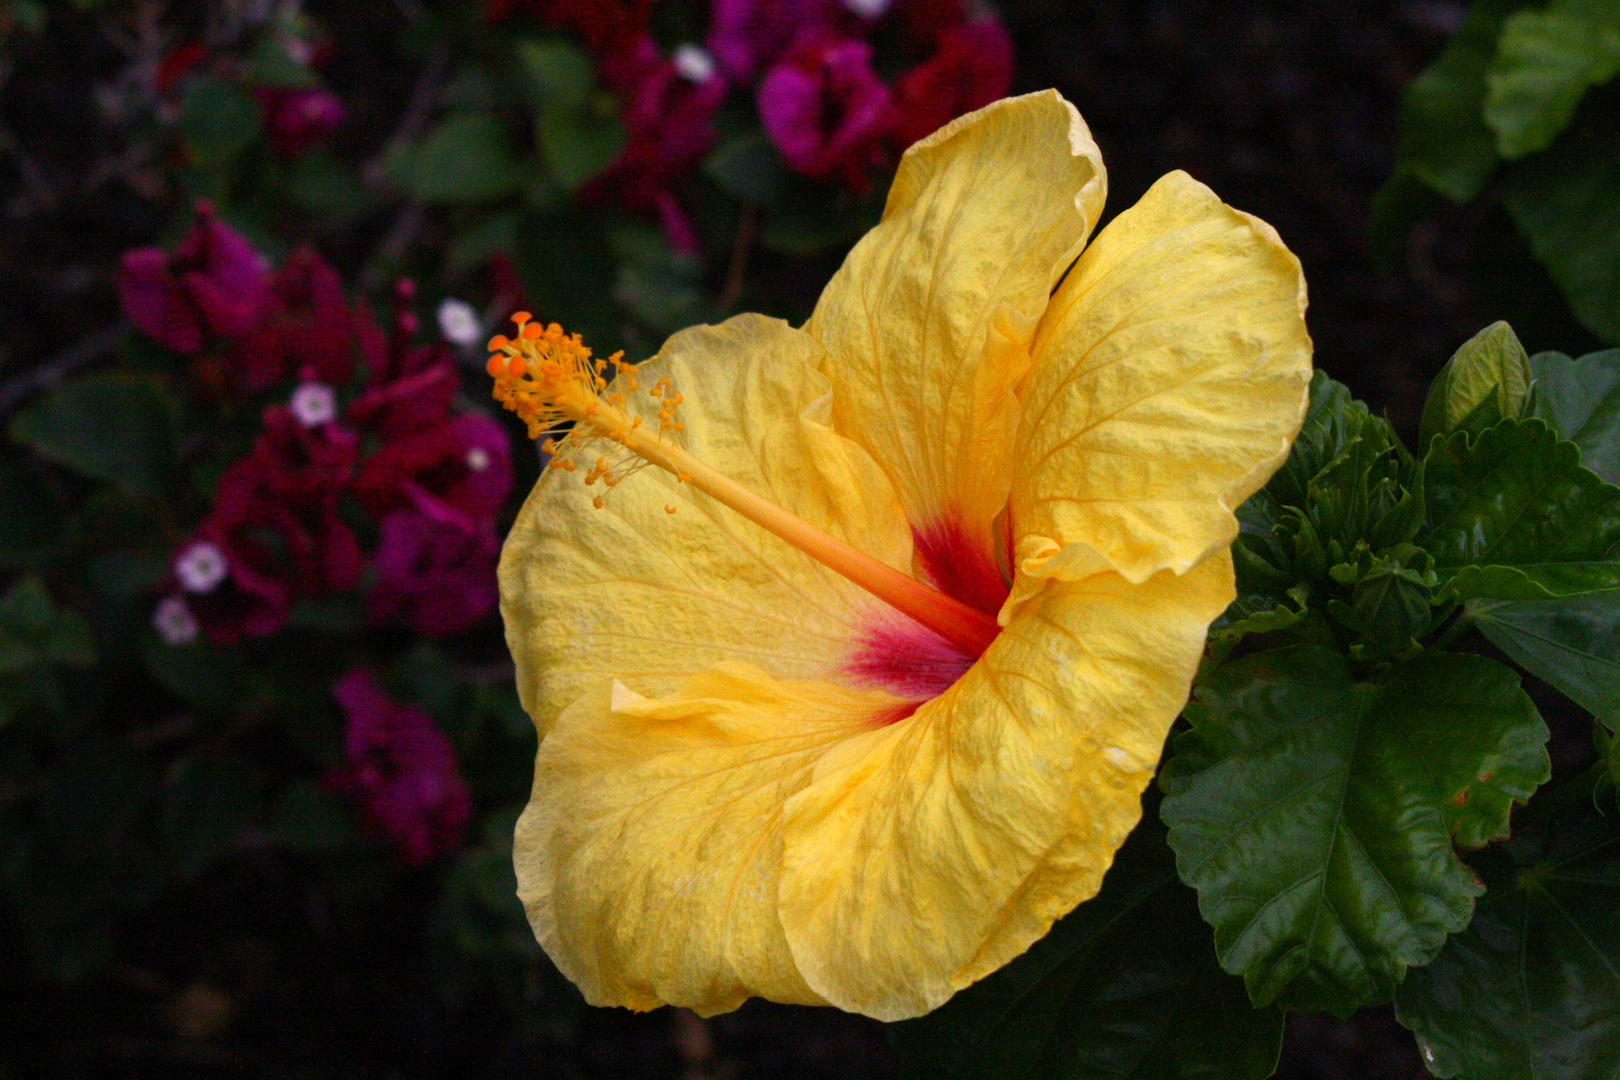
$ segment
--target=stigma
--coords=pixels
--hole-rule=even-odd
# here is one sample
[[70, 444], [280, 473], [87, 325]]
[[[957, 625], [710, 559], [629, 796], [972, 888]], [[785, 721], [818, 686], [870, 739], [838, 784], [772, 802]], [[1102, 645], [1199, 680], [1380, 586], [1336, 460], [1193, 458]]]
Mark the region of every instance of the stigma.
[[597, 359], [577, 334], [567, 334], [555, 322], [543, 327], [524, 311], [513, 316], [517, 335], [491, 338], [488, 370], [495, 382], [492, 395], [526, 423], [531, 438], [544, 440], [541, 448], [550, 455], [547, 469], [577, 474], [587, 487], [603, 486], [591, 501], [599, 509], [605, 505], [605, 493], [651, 464], [756, 523], [974, 657], [981, 655], [1000, 630], [994, 618], [857, 549], [746, 488], [687, 452], [678, 442], [685, 426], [676, 413], [684, 399], [664, 377], [643, 391], [659, 404], [655, 425], [626, 410], [630, 395], [643, 392], [638, 370], [618, 353]]

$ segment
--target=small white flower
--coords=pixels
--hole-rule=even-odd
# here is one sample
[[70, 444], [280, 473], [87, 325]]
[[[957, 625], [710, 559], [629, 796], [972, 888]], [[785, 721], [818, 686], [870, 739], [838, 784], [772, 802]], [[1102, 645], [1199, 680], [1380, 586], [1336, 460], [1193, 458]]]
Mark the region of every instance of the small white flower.
[[468, 449], [464, 459], [468, 469], [473, 472], [481, 472], [489, 466], [491, 460], [488, 452], [481, 447], [474, 446]]
[[682, 76], [694, 83], [707, 82], [715, 73], [716, 68], [715, 61], [709, 53], [701, 47], [692, 43], [683, 43], [675, 49], [672, 58], [673, 65]]
[[289, 404], [291, 412], [305, 427], [313, 427], [333, 421], [337, 414], [335, 393], [332, 387], [319, 382], [305, 382], [297, 387], [291, 397]]
[[442, 336], [451, 343], [459, 347], [470, 347], [483, 336], [483, 327], [476, 311], [471, 304], [457, 298], [445, 298], [437, 309], [437, 319]]
[[199, 627], [196, 619], [181, 596], [171, 595], [160, 601], [155, 608], [152, 619], [152, 625], [162, 639], [169, 645], [179, 645], [189, 643], [197, 637]]
[[208, 593], [222, 582], [228, 570], [228, 562], [224, 553], [218, 546], [208, 541], [197, 541], [186, 547], [177, 557], [174, 564], [175, 573], [184, 589], [196, 593]]
[[869, 20], [874, 20], [882, 16], [891, 5], [892, 0], [843, 0], [844, 6], [857, 15]]

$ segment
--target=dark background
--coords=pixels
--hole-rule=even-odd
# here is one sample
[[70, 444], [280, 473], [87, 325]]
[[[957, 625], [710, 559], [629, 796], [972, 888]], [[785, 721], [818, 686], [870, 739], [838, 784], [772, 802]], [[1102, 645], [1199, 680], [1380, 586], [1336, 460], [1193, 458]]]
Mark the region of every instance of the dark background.
[[[1179, 167], [1276, 228], [1305, 266], [1317, 363], [1411, 434], [1428, 380], [1460, 342], [1495, 318], [1509, 318], [1529, 349], [1578, 353], [1592, 346], [1490, 197], [1466, 208], [1438, 207], [1374, 259], [1368, 207], [1394, 162], [1397, 108], [1404, 86], [1438, 53], [1466, 10], [1462, 3], [1291, 2], [1236, 4], [1173, 0], [1079, 3], [1032, 0], [1002, 7], [1019, 49], [1015, 91], [1055, 86], [1082, 111], [1109, 167], [1110, 211], [1130, 205], [1161, 173]], [[376, 920], [356, 923], [313, 905], [297, 876], [263, 852], [222, 864], [165, 906], [122, 927], [144, 961], [65, 988], [40, 979], [18, 956], [0, 955], [0, 1077], [422, 1076], [559, 1077], [889, 1077], [896, 1071], [881, 1024], [842, 1014], [758, 1003], [706, 1022], [681, 1012], [576, 1011], [542, 972], [523, 991], [537, 1007], [516, 1025], [493, 1006], [448, 1007], [432, 993], [418, 956], [434, 893], [429, 876], [394, 889], [405, 900]], [[24, 51], [8, 38], [0, 76], [0, 407], [29, 391], [41, 370], [61, 371], [92, 360], [118, 316], [110, 275], [123, 248], [153, 242], [164, 220], [163, 193], [142, 190], [152, 164], [98, 120], [93, 92], [124, 62], [91, 13], [62, 12]], [[368, 1], [306, 4], [340, 47], [322, 74], [352, 110], [341, 138], [365, 143], [392, 129], [419, 76], [419, 61], [396, 47], [410, 5]], [[1290, 1018], [1280, 1075], [1288, 1080], [1422, 1077], [1413, 1039], [1381, 1008], [1344, 1020], [1305, 1014]], [[323, 254], [348, 268], [389, 237], [386, 220], [320, 238]], [[835, 263], [779, 267], [763, 259], [756, 272], [813, 291]], [[222, 1006], [237, 1010], [224, 1037], [190, 1038]], [[228, 988], [229, 1002], [210, 1000], [207, 986]]]

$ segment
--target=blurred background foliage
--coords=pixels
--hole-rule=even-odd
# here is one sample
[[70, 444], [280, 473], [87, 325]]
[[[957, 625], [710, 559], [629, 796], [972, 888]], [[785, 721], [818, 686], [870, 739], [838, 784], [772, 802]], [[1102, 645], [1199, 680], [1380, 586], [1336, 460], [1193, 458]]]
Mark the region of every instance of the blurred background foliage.
[[[492, 594], [497, 541], [539, 469], [534, 447], [488, 403], [481, 342], [520, 307], [639, 360], [674, 329], [751, 309], [800, 321], [854, 238], [877, 218], [898, 151], [946, 120], [1006, 93], [1055, 86], [1080, 108], [1105, 151], [1114, 211], [1178, 167], [1275, 225], [1306, 266], [1318, 363], [1413, 434], [1430, 376], [1480, 324], [1508, 318], [1529, 348], [1577, 354], [1620, 341], [1619, 18], [1599, 0], [1280, 4], [1009, 2], [996, 11], [951, 0], [555, 0], [165, 3], [0, 1], [0, 419], [0, 1076], [53, 1076], [890, 1076], [896, 1068], [880, 1025], [834, 1013], [759, 1004], [708, 1022], [671, 1010], [645, 1016], [587, 1009], [537, 950], [513, 896], [510, 831], [527, 794], [534, 734], [515, 697]], [[1411, 1038], [1378, 1009], [1348, 1021], [1293, 1017], [1280, 1076], [1422, 1076]]]

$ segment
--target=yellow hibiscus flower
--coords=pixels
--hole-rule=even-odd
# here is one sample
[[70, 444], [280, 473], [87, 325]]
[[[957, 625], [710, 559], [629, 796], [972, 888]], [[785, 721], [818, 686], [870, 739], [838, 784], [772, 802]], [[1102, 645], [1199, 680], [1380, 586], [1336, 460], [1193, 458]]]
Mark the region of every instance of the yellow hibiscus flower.
[[[532, 324], [491, 358], [498, 393], [540, 429], [562, 418], [577, 426], [521, 511], [500, 560], [502, 606], [522, 700], [541, 732], [532, 798], [516, 829], [520, 897], [545, 951], [593, 1004], [728, 1011], [749, 997], [834, 1006], [888, 1020], [920, 1015], [1018, 955], [1097, 887], [1134, 823], [1169, 727], [1184, 704], [1210, 621], [1232, 600], [1233, 511], [1282, 462], [1305, 409], [1310, 352], [1300, 265], [1267, 224], [1228, 207], [1184, 173], [1168, 174], [1086, 246], [1106, 191], [1101, 155], [1076, 110], [1050, 91], [1000, 102], [948, 125], [904, 155], [881, 222], [855, 247], [803, 329], [752, 314], [675, 334], [654, 359], [609, 383], [576, 340]], [[597, 508], [581, 478], [613, 487]], [[577, 452], [592, 437], [611, 452]]]

